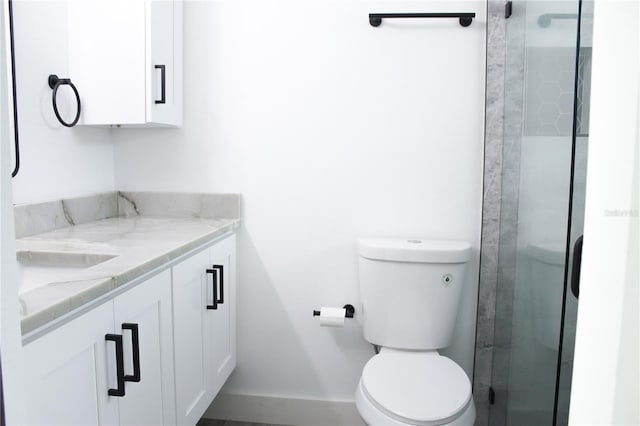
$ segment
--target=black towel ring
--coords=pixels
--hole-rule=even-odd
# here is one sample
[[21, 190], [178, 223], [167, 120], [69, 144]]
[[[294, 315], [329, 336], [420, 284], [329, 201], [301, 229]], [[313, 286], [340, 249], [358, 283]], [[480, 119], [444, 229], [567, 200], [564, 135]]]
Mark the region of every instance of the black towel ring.
[[[66, 79], [58, 78], [58, 76], [53, 74], [48, 76], [48, 83], [50, 88], [53, 89], [52, 97], [52, 101], [54, 112], [57, 118], [61, 124], [67, 127], [72, 127], [76, 125], [80, 117], [81, 109], [81, 104], [79, 94], [77, 89], [70, 79]], [[74, 91], [77, 103], [77, 111], [75, 119], [70, 123], [65, 122], [60, 115], [57, 106], [56, 100], [58, 88], [63, 85], [69, 85]]]

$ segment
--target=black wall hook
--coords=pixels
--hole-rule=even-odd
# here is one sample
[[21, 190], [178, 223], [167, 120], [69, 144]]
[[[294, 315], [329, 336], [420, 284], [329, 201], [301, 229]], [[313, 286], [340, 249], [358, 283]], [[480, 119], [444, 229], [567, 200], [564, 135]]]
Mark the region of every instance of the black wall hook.
[[[52, 98], [52, 102], [55, 115], [59, 122], [63, 125], [67, 127], [72, 127], [76, 125], [80, 117], [81, 109], [81, 104], [79, 94], [77, 89], [70, 79], [67, 78], [63, 79], [58, 77], [57, 75], [51, 74], [48, 78], [48, 84], [51, 89], [53, 89]], [[57, 106], [57, 100], [56, 102], [58, 88], [63, 85], [69, 85], [74, 92], [76, 98], [77, 106], [77, 112], [74, 120], [70, 123], [65, 122], [60, 115]]]

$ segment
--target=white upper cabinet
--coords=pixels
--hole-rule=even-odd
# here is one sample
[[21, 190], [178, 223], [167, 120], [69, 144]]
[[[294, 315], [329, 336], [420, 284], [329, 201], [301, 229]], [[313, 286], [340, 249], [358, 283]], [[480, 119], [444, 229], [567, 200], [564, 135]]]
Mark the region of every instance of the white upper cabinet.
[[68, 0], [69, 36], [69, 76], [79, 90], [82, 104], [82, 111], [79, 124], [90, 125], [113, 125], [134, 126], [155, 125], [178, 126], [182, 125], [182, 53], [183, 9], [182, 0]]

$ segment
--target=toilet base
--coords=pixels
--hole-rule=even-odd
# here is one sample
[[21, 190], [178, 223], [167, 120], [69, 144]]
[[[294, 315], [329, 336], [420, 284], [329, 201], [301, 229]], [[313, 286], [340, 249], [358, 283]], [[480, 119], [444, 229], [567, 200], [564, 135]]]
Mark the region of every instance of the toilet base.
[[[405, 423], [391, 417], [386, 414], [373, 405], [365, 394], [362, 388], [362, 381], [360, 381], [357, 388], [356, 395], [356, 405], [359, 413], [367, 425], [372, 426], [404, 426], [414, 424], [424, 424], [422, 423]], [[471, 400], [461, 416], [457, 417], [454, 421], [447, 423], [428, 423], [429, 425], [448, 426], [473, 426], [476, 414], [473, 399]]]

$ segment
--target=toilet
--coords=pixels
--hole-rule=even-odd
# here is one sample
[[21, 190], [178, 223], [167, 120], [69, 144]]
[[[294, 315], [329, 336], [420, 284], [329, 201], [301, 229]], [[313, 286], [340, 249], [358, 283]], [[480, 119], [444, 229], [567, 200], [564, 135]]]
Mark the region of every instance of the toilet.
[[471, 248], [468, 242], [409, 239], [367, 238], [358, 241], [360, 291], [362, 300], [361, 320], [365, 339], [380, 348], [379, 353], [373, 356], [364, 367], [356, 392], [356, 406], [363, 420], [369, 425], [449, 425], [472, 426], [475, 419], [475, 408], [472, 397], [470, 380], [464, 370], [452, 360], [439, 354], [438, 350], [450, 346], [463, 287], [466, 264], [470, 258]]
[[532, 317], [533, 333], [537, 342], [551, 350], [557, 352], [559, 347], [561, 315], [562, 308], [564, 287], [565, 243], [558, 241], [544, 241], [528, 245], [524, 251], [527, 261], [523, 279], [529, 279], [525, 284], [531, 292]]

